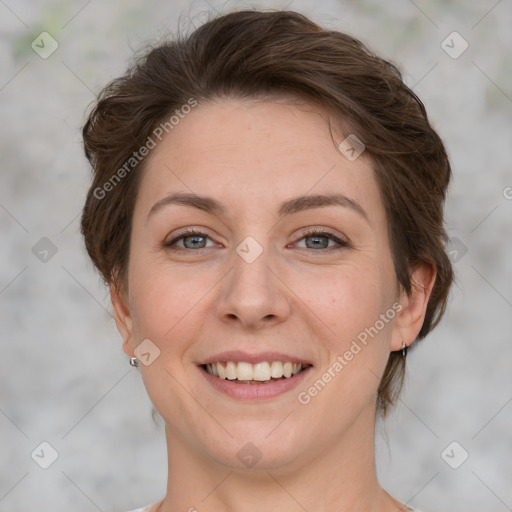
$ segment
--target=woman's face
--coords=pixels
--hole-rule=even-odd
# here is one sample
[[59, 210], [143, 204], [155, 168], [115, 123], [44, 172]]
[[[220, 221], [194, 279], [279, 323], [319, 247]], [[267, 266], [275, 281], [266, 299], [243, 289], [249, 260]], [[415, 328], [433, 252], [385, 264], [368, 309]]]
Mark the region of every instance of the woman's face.
[[[369, 160], [364, 153], [352, 162], [333, 145], [326, 120], [311, 108], [273, 102], [225, 100], [194, 107], [150, 153], [134, 209], [126, 296], [112, 295], [126, 354], [139, 356], [143, 380], [152, 401], [176, 441], [200, 457], [235, 467], [250, 467], [254, 460], [263, 469], [301, 464], [356, 432], [373, 429], [377, 389], [390, 352], [414, 340], [421, 326], [426, 301], [413, 301], [398, 291], [388, 239], [385, 212]], [[207, 372], [227, 372], [228, 380]], [[303, 369], [291, 378], [287, 372]], [[184, 228], [200, 234], [183, 233]]]

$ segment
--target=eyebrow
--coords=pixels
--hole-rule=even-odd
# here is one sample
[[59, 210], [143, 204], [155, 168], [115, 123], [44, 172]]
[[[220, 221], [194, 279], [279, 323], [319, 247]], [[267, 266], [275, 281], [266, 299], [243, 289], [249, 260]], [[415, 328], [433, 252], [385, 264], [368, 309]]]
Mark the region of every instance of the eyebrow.
[[[279, 218], [306, 210], [331, 206], [340, 206], [351, 209], [360, 215], [367, 221], [369, 221], [367, 214], [360, 204], [354, 200], [342, 194], [319, 194], [315, 195], [305, 195], [296, 197], [285, 201], [279, 206], [278, 213]], [[215, 215], [226, 215], [226, 208], [220, 202], [210, 197], [197, 195], [193, 193], [177, 192], [167, 196], [155, 203], [148, 213], [147, 220], [152, 215], [166, 206], [174, 204], [195, 208]]]

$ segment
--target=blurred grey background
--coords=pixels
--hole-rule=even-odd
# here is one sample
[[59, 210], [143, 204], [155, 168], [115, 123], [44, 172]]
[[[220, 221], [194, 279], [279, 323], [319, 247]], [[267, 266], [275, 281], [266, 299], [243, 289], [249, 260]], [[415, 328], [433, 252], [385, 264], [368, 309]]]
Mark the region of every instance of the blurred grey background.
[[151, 419], [151, 406], [137, 370], [129, 366], [110, 313], [109, 298], [87, 258], [79, 232], [79, 216], [91, 174], [82, 152], [80, 132], [88, 105], [107, 82], [124, 72], [134, 50], [178, 29], [201, 25], [209, 12], [225, 12], [237, 7], [287, 8], [305, 13], [321, 24], [353, 34], [402, 68], [406, 81], [426, 104], [432, 121], [448, 147], [455, 173], [446, 208], [451, 253], [457, 274], [447, 314], [441, 325], [409, 354], [407, 384], [396, 411], [379, 427], [377, 463], [383, 486], [401, 500], [426, 512], [503, 512], [512, 510], [512, 257], [512, 4], [511, 0], [459, 1], [390, 0], [386, 2], [318, 0], [227, 2], [56, 0], [0, 0], [0, 58], [1, 152], [0, 224], [2, 230], [0, 284], [2, 350], [0, 358], [0, 511], [90, 511], [119, 512], [154, 502], [164, 497], [167, 472], [163, 425]]

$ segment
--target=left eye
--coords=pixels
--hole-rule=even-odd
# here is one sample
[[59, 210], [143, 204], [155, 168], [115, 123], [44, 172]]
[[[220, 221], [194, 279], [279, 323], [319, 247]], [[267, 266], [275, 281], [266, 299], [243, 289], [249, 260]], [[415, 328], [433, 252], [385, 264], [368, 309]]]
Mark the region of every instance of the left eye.
[[[343, 247], [347, 247], [348, 243], [329, 232], [321, 231], [312, 231], [303, 235], [300, 241], [305, 240], [306, 246], [305, 248], [312, 249], [330, 249], [338, 246], [338, 248]], [[334, 245], [329, 246], [329, 241], [334, 242]], [[307, 242], [309, 238], [310, 242]]]

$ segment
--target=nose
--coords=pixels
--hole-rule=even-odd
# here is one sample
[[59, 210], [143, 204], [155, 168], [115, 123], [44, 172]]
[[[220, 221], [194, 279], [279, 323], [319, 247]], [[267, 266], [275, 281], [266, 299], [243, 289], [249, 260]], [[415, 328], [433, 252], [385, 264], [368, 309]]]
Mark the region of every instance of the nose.
[[237, 253], [233, 253], [233, 263], [232, 270], [228, 273], [223, 281], [220, 295], [217, 306], [218, 317], [224, 322], [238, 324], [246, 328], [257, 329], [278, 324], [286, 320], [290, 313], [290, 298], [291, 292], [284, 282], [278, 270], [272, 267], [276, 265], [268, 251], [264, 250], [253, 262], [247, 261]]

